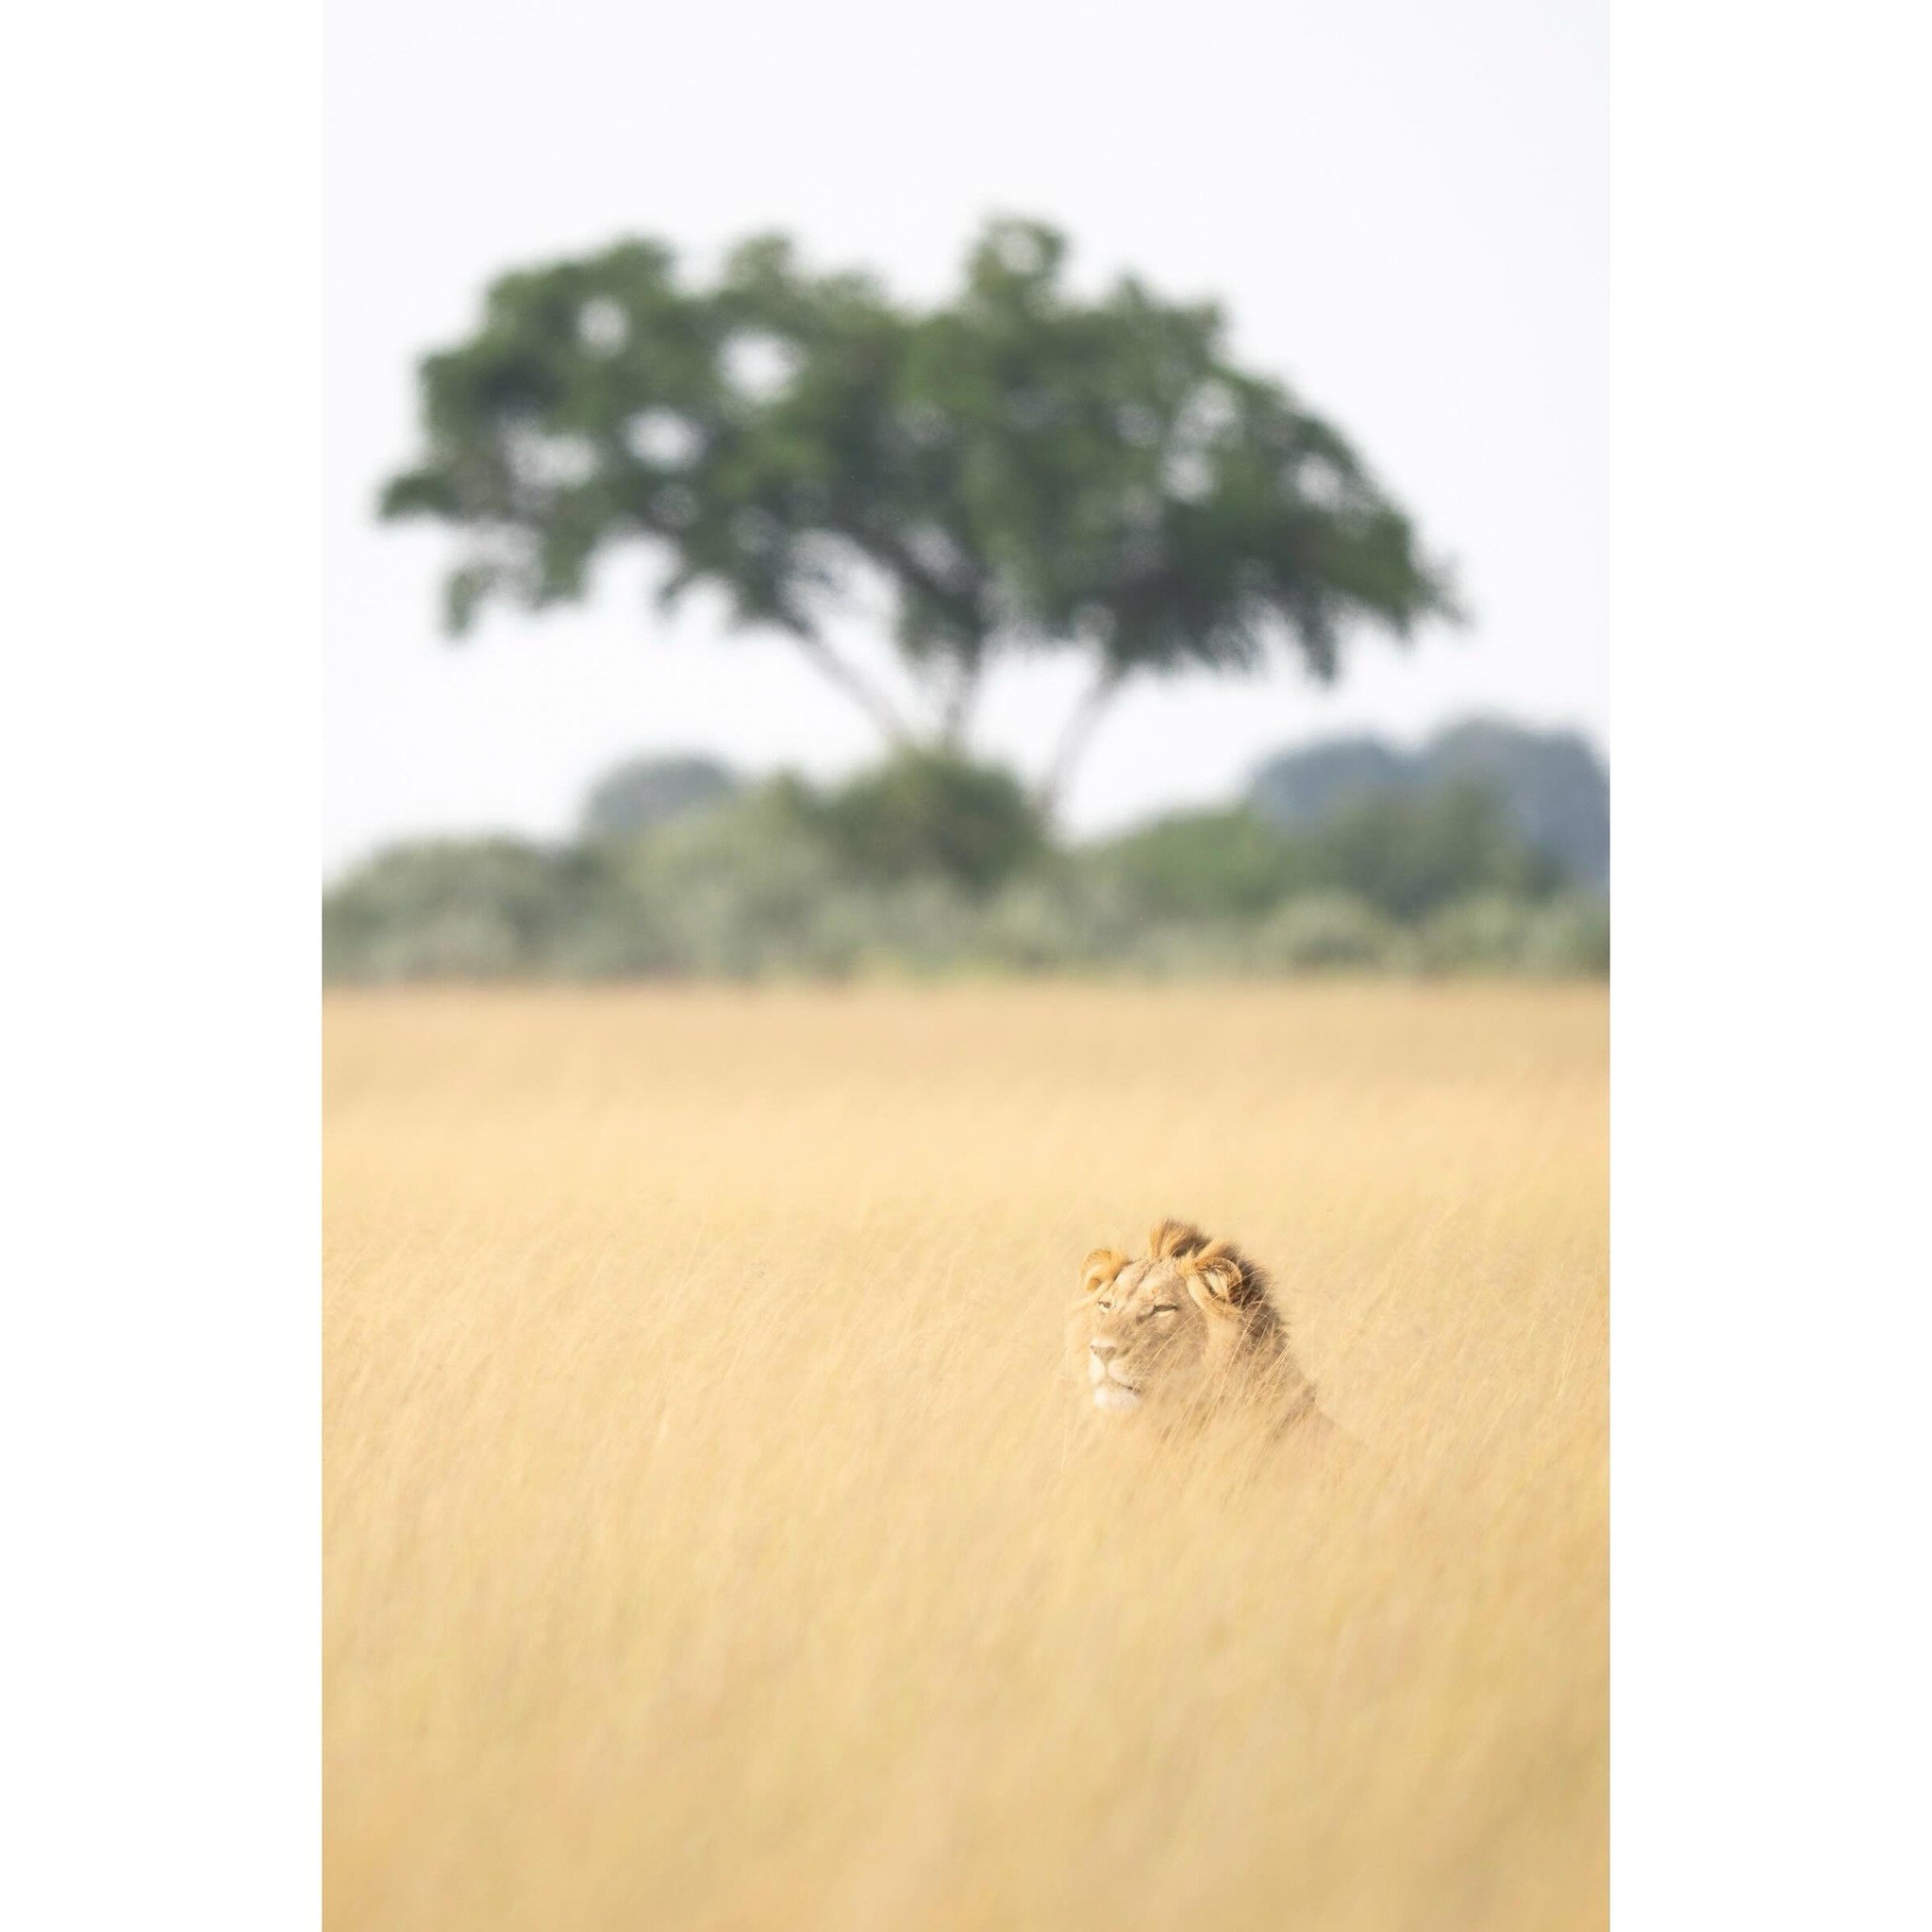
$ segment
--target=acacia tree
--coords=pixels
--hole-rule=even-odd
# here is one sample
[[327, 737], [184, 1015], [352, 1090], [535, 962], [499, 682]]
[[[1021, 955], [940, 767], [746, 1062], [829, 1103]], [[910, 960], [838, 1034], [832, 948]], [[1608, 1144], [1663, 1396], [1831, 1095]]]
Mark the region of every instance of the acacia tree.
[[[997, 222], [973, 246], [957, 297], [926, 311], [897, 304], [866, 275], [808, 274], [778, 237], [745, 243], [708, 288], [680, 278], [669, 249], [640, 241], [498, 280], [474, 336], [421, 364], [424, 458], [387, 485], [382, 514], [441, 518], [466, 539], [445, 590], [449, 627], [460, 635], [491, 598], [540, 608], [585, 596], [596, 559], [616, 546], [643, 542], [659, 557], [658, 597], [669, 604], [701, 583], [723, 591], [736, 624], [786, 634], [898, 746], [958, 747], [983, 678], [1003, 654], [1052, 649], [1086, 656], [1094, 673], [1040, 789], [1050, 807], [1108, 707], [1131, 678], [1199, 668], [1248, 673], [1283, 646], [1323, 680], [1336, 675], [1350, 629], [1375, 625], [1406, 639], [1423, 618], [1457, 614], [1443, 574], [1423, 558], [1409, 520], [1379, 489], [1344, 439], [1274, 380], [1234, 365], [1218, 308], [1164, 303], [1130, 276], [1094, 299], [1066, 287], [1064, 241], [1043, 225]], [[912, 719], [829, 638], [836, 615], [864, 591], [884, 591], [891, 637], [930, 715]]]

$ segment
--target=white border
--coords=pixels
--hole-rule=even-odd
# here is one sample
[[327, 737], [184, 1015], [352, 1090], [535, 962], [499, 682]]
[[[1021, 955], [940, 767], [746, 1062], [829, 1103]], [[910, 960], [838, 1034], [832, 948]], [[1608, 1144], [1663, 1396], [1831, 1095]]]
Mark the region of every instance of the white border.
[[13, 17], [0, 71], [0, 176], [8, 184], [7, 679], [0, 704], [0, 775], [8, 831], [5, 1315], [0, 1340], [0, 1441], [8, 1555], [0, 1744], [10, 1768], [0, 1921], [14, 1926], [297, 1928], [320, 1920], [317, 906], [319, 18], [313, 6], [43, 7]]
[[1926, 1607], [1922, 1382], [1926, 1359], [1924, 876], [1926, 421], [1925, 15], [1898, 5], [1818, 8], [1626, 0], [1616, 14], [1613, 739], [1616, 758], [1613, 1106], [1613, 1911], [1630, 1928], [1901, 1924], [1923, 1915]]

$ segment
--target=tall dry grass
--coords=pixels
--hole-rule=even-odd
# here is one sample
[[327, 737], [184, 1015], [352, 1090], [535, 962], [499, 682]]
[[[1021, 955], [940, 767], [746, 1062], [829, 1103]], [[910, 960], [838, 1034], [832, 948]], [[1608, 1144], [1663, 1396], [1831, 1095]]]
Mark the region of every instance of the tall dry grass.
[[[1042, 1927], [1577, 1928], [1605, 1920], [1607, 1815], [1606, 1002], [1599, 988], [1099, 990], [339, 994], [326, 1008], [325, 1917], [334, 1928]], [[1061, 1322], [1084, 1251], [1170, 1212], [1197, 1219], [1272, 1263], [1324, 1402], [1373, 1451], [1349, 1468], [1314, 1471], [1220, 1434], [1161, 1453], [1091, 1439], [1060, 1372]]]

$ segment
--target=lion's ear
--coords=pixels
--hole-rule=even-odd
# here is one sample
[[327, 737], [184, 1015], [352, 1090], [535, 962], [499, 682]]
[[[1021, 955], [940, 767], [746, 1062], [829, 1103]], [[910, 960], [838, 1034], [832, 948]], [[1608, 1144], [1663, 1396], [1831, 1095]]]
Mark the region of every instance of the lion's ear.
[[1259, 1299], [1266, 1291], [1260, 1273], [1227, 1241], [1217, 1240], [1183, 1258], [1182, 1274], [1199, 1299], [1224, 1308], [1241, 1308]]
[[1127, 1257], [1112, 1249], [1101, 1248], [1089, 1253], [1082, 1265], [1081, 1283], [1083, 1291], [1090, 1294], [1096, 1293], [1112, 1282], [1127, 1262]]
[[1173, 1219], [1164, 1219], [1155, 1224], [1149, 1235], [1149, 1255], [1151, 1259], [1158, 1260], [1182, 1257], [1205, 1249], [1209, 1245], [1208, 1239], [1197, 1226]]

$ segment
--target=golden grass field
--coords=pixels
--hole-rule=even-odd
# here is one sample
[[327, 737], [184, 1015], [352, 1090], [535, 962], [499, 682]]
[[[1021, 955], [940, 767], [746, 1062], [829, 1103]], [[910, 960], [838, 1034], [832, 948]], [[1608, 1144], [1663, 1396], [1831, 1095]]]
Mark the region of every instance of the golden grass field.
[[[332, 994], [325, 1007], [325, 1923], [339, 1932], [740, 1928], [1590, 1928], [1607, 1917], [1607, 998], [1601, 987], [1377, 986], [471, 991]], [[1316, 1471], [1227, 1429], [1153, 1454], [1134, 1436], [1096, 1439], [1061, 1366], [1062, 1323], [1090, 1247], [1133, 1241], [1164, 1213], [1233, 1236], [1274, 1271], [1301, 1354], [1332, 1413], [1370, 1447], [1350, 1466]]]

